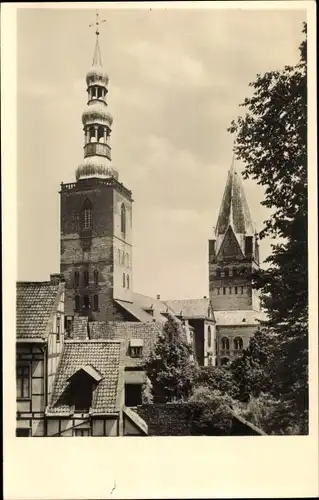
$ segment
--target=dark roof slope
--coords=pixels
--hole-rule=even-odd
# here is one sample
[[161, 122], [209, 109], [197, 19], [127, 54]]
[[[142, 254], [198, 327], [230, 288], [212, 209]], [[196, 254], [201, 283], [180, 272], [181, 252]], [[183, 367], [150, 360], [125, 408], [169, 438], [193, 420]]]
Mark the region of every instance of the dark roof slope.
[[123, 346], [120, 341], [94, 340], [66, 340], [64, 344], [54, 383], [52, 397], [47, 412], [48, 415], [70, 415], [74, 413], [74, 409], [70, 404], [70, 382], [69, 378], [73, 375], [84, 365], [90, 365], [101, 374], [102, 380], [98, 383], [93, 395], [90, 411], [91, 414], [113, 414], [119, 411], [121, 406], [121, 393], [124, 389], [124, 359]]
[[38, 339], [45, 338], [48, 334], [50, 330], [52, 317], [57, 307], [64, 289], [64, 283], [56, 284], [47, 281], [45, 282], [17, 282], [16, 311], [17, 311], [16, 328], [16, 335], [18, 339]]
[[173, 300], [168, 300], [164, 302], [168, 307], [174, 311], [175, 315], [179, 316], [183, 316], [185, 318], [209, 318], [209, 311], [211, 315], [211, 319], [214, 319], [213, 312], [210, 304], [210, 300], [207, 296], [206, 298], [195, 299]]

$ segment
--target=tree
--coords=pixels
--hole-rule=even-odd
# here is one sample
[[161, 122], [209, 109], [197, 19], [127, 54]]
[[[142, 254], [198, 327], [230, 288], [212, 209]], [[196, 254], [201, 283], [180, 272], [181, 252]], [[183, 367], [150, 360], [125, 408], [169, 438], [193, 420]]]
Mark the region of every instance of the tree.
[[217, 434], [228, 435], [232, 426], [233, 414], [232, 410], [233, 402], [232, 398], [228, 395], [216, 390], [212, 390], [206, 386], [203, 386], [195, 388], [189, 399], [191, 405], [193, 432], [194, 434], [211, 435]]
[[273, 71], [257, 76], [257, 80], [249, 85], [253, 88], [253, 95], [245, 99], [242, 105], [246, 108], [246, 115], [232, 122], [229, 131], [236, 134], [235, 155], [245, 163], [244, 178], [252, 177], [259, 184], [265, 187], [265, 197], [261, 204], [271, 209], [271, 215], [264, 223], [260, 238], [268, 236], [278, 241], [272, 245], [272, 253], [266, 260], [269, 267], [254, 274], [252, 284], [266, 296], [265, 304], [269, 318], [265, 325], [266, 330], [276, 335], [278, 340], [273, 360], [274, 374], [274, 382], [277, 393], [290, 405], [291, 412], [300, 423], [301, 432], [306, 432], [308, 399], [308, 303], [307, 220], [307, 58], [306, 23], [303, 28], [304, 39], [300, 46], [300, 61], [294, 66], [286, 66], [280, 71]]
[[227, 394], [232, 397], [236, 397], [238, 392], [237, 385], [233, 377], [232, 371], [228, 367], [201, 366], [203, 367], [199, 367], [196, 378], [194, 383], [196, 387], [208, 387], [210, 391], [217, 390], [223, 394]]
[[261, 393], [271, 391], [273, 384], [273, 358], [276, 341], [276, 338], [264, 328], [255, 333], [250, 339], [248, 347], [243, 350], [242, 354], [231, 362], [229, 369], [232, 375], [232, 379], [236, 381], [237, 391], [234, 395], [241, 401], [248, 402], [250, 398], [259, 396]]
[[148, 359], [146, 360], [145, 367], [147, 374], [152, 384], [152, 389], [155, 400], [166, 402], [182, 400], [188, 397], [191, 391], [196, 373], [196, 364], [191, 360], [192, 348], [189, 344], [183, 331], [181, 323], [176, 320], [173, 316], [169, 317], [163, 328], [163, 333], [158, 339]]

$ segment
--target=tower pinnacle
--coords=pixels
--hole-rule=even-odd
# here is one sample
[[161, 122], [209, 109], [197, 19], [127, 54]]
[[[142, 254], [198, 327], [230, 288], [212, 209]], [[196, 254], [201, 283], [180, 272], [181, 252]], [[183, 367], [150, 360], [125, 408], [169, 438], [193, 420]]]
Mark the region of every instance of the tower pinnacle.
[[105, 20], [100, 20], [98, 10], [96, 13], [96, 22], [88, 26], [91, 27], [96, 26], [96, 40], [93, 58], [93, 66], [86, 75], [86, 79], [88, 98], [87, 106], [82, 115], [83, 130], [85, 135], [84, 144], [84, 162], [76, 169], [76, 179], [91, 178], [106, 178], [113, 177], [118, 178], [118, 173], [111, 165], [111, 149], [109, 141], [113, 119], [107, 108], [106, 96], [108, 91], [108, 87], [109, 80], [108, 76], [102, 67], [102, 60], [99, 39], [100, 32], [99, 29], [100, 24], [106, 22]]

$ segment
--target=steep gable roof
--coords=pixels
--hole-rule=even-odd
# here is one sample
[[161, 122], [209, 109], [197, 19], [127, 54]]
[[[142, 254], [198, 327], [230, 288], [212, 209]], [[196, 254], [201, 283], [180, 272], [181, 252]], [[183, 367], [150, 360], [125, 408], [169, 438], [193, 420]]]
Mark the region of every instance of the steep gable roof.
[[37, 339], [46, 338], [52, 327], [52, 318], [57, 309], [61, 296], [64, 290], [64, 283], [54, 284], [48, 281], [43, 282], [17, 282], [16, 311], [17, 316], [16, 323], [16, 335], [17, 339]]
[[51, 400], [46, 411], [47, 415], [70, 415], [74, 413], [74, 409], [70, 403], [70, 394], [71, 384], [70, 377], [84, 366], [91, 365], [102, 377], [93, 392], [92, 404], [90, 410], [90, 414], [113, 414], [119, 412], [121, 408], [121, 394], [124, 388], [124, 355], [122, 343], [116, 340], [100, 340], [66, 340], [64, 344], [63, 349], [56, 373]]

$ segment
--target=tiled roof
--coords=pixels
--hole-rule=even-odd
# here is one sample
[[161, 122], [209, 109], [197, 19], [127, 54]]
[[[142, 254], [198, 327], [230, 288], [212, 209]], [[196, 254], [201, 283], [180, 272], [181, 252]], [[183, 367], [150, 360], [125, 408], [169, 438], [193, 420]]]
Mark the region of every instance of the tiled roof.
[[64, 284], [55, 284], [48, 281], [44, 282], [17, 282], [16, 311], [17, 311], [16, 328], [16, 335], [18, 339], [29, 338], [38, 339], [42, 337], [46, 337], [50, 330], [52, 317], [57, 308], [61, 295], [64, 289]]
[[[165, 323], [167, 320], [166, 314], [169, 313], [174, 315], [174, 313], [164, 302], [154, 298], [144, 295], [132, 292], [132, 302], [128, 302], [120, 300], [116, 300], [116, 303], [122, 307], [135, 317], [138, 321], [145, 322], [150, 322], [154, 320], [160, 323]], [[154, 312], [151, 314], [146, 311], [152, 308]]]
[[208, 318], [209, 309], [211, 310], [212, 320], [213, 318], [213, 312], [210, 306], [210, 298], [201, 298], [199, 299], [172, 300], [165, 301], [169, 308], [173, 310], [176, 315], [185, 317], [186, 318]]
[[214, 311], [216, 322], [217, 327], [220, 326], [231, 326], [229, 325], [237, 326], [239, 325], [246, 326], [258, 324], [260, 322], [257, 320], [266, 320], [266, 316], [265, 312], [260, 311], [248, 310], [233, 310], [229, 311]]
[[[129, 367], [142, 365], [144, 358], [149, 356], [153, 347], [155, 344], [158, 337], [162, 332], [162, 324], [154, 322], [140, 323], [142, 322], [89, 322], [90, 336], [93, 340], [99, 339], [120, 340], [124, 340], [125, 360], [125, 365]], [[139, 339], [143, 340], [143, 358], [132, 358], [130, 357], [129, 346], [130, 339]]]
[[47, 413], [48, 415], [61, 414], [71, 415], [75, 409], [70, 405], [69, 392], [71, 385], [69, 379], [72, 375], [84, 365], [90, 365], [102, 375], [102, 379], [94, 390], [90, 412], [92, 414], [111, 414], [119, 411], [121, 405], [120, 398], [124, 388], [124, 360], [123, 345], [117, 340], [112, 341], [100, 340], [96, 341], [88, 340], [84, 341], [66, 340], [64, 344], [54, 383], [53, 392]]
[[84, 340], [88, 338], [88, 317], [84, 316], [77, 316], [79, 317], [74, 317], [73, 323], [73, 327], [72, 338], [80, 340], [80, 339]]

